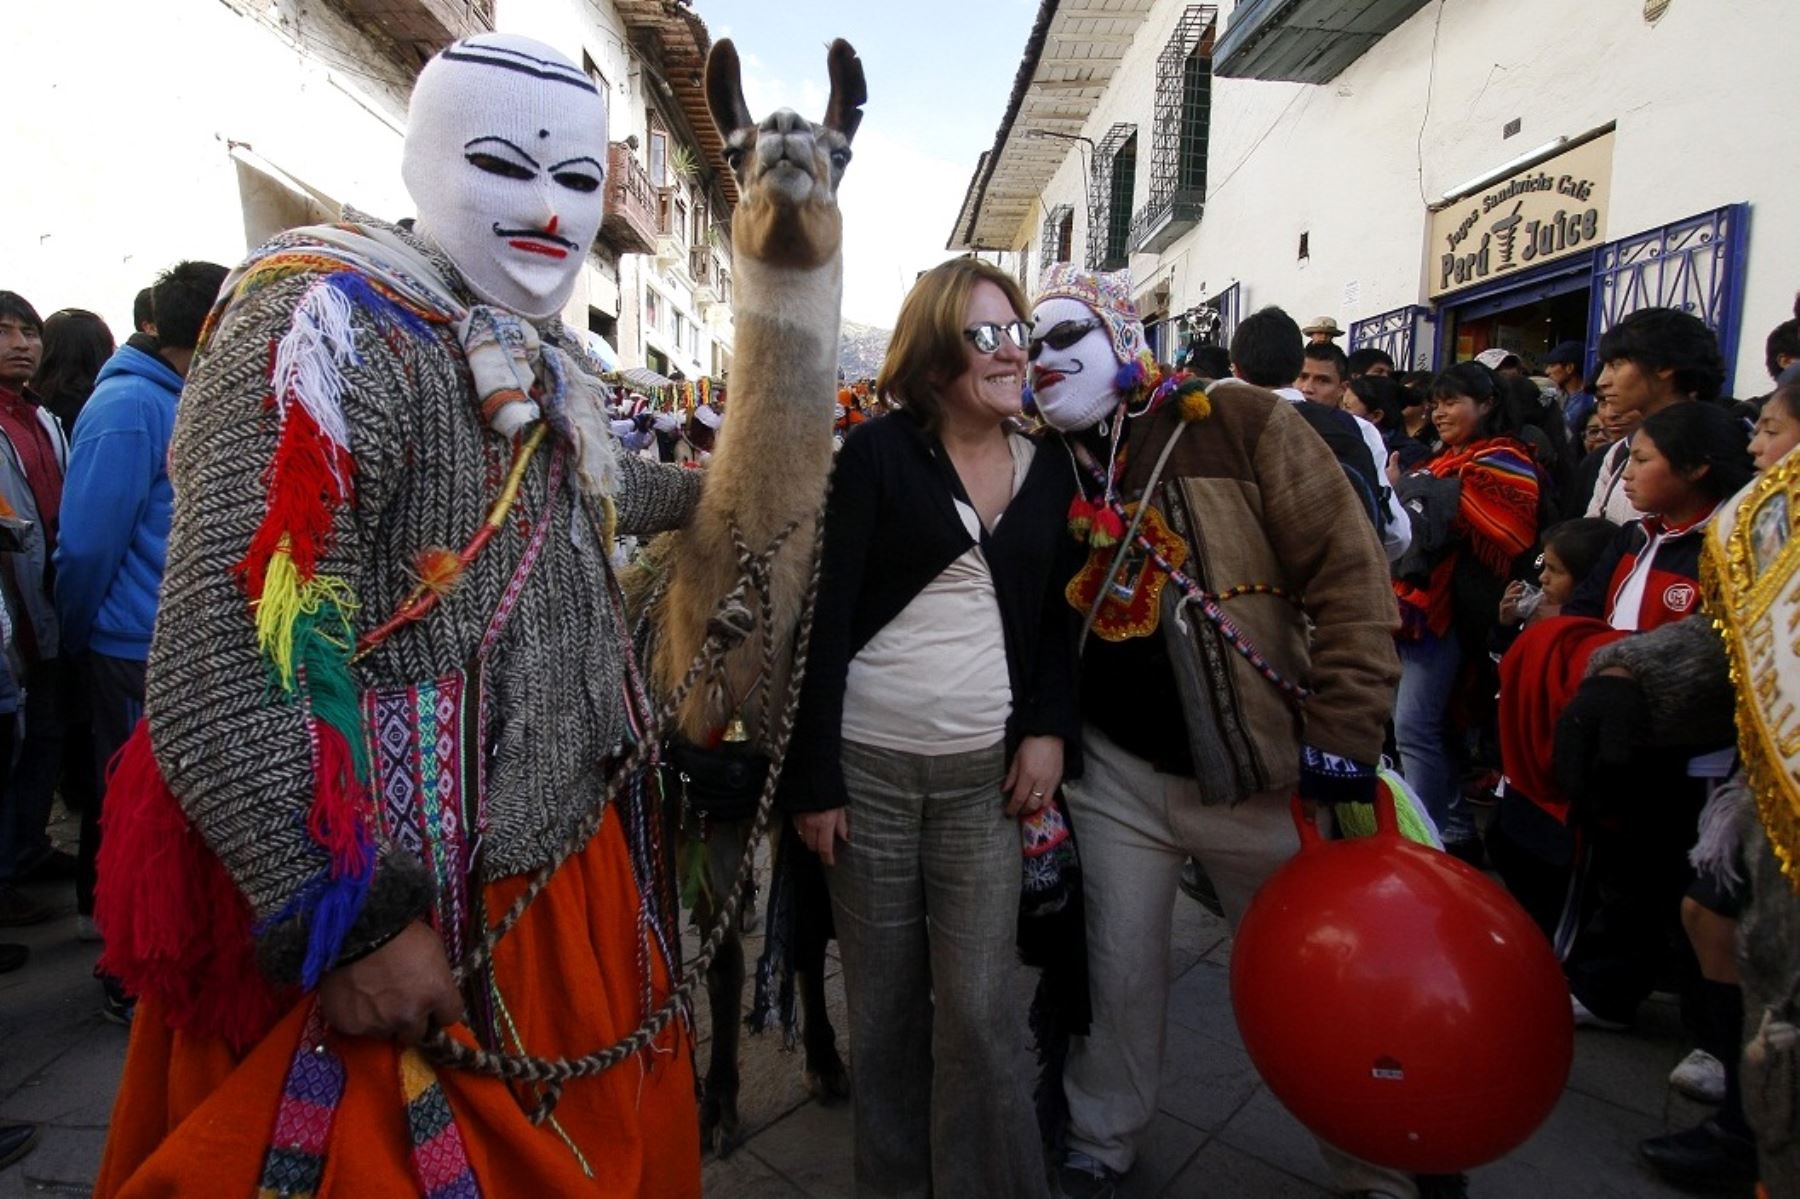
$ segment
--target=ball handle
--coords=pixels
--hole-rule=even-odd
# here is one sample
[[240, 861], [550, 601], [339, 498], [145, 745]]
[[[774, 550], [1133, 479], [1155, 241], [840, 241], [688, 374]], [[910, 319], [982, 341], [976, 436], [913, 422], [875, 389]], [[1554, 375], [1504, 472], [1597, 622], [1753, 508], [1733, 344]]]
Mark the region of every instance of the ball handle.
[[[1399, 827], [1395, 800], [1392, 790], [1385, 781], [1377, 781], [1375, 803], [1376, 835], [1398, 839], [1402, 837]], [[1290, 810], [1303, 851], [1321, 843], [1323, 839], [1314, 820], [1308, 816], [1305, 804], [1297, 791], [1290, 797]]]

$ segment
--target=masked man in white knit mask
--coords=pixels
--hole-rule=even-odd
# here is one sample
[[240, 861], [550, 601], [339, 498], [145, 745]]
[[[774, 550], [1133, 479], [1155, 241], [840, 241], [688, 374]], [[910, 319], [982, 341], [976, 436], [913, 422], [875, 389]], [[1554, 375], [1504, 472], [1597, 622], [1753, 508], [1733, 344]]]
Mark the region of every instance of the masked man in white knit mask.
[[[551, 47], [493, 33], [455, 43], [426, 65], [414, 90], [402, 172], [418, 216], [409, 229], [350, 213], [342, 224], [289, 231], [257, 251], [227, 279], [189, 374], [169, 458], [176, 499], [161, 610], [151, 651], [146, 715], [113, 776], [99, 911], [109, 968], [142, 996], [98, 1194], [699, 1195], [698, 1149], [689, 1048], [679, 1021], [615, 1069], [557, 1084], [501, 1081], [469, 1069], [440, 1036], [499, 1054], [578, 1059], [629, 1035], [667, 993], [673, 936], [654, 814], [623, 801], [599, 821], [608, 769], [631, 753], [648, 715], [608, 567], [612, 537], [678, 527], [697, 500], [699, 476], [619, 453], [586, 358], [558, 318], [601, 222], [607, 138], [605, 104], [586, 75]], [[562, 864], [498, 943], [488, 933], [537, 874]]]
[[[1376, 763], [1399, 669], [1391, 635], [1398, 617], [1381, 546], [1330, 451], [1280, 396], [1246, 384], [1161, 374], [1148, 353], [1126, 274], [1095, 274], [1061, 263], [1048, 271], [1033, 314], [1031, 398], [1044, 420], [1058, 430], [1082, 489], [1070, 509], [1070, 534], [1088, 547], [1088, 559], [1065, 593], [1084, 622], [1078, 676], [1085, 772], [1065, 788], [1082, 864], [1092, 1018], [1087, 1036], [1074, 1037], [1063, 1075], [1069, 1118], [1059, 1185], [1070, 1199], [1110, 1196], [1131, 1167], [1155, 1113], [1167, 1026], [1171, 916], [1179, 873], [1190, 856], [1206, 866], [1234, 927], [1259, 886], [1299, 848], [1288, 805], [1293, 793], [1321, 807], [1373, 800]], [[1419, 1183], [1321, 1146], [1340, 1192], [1416, 1199]]]

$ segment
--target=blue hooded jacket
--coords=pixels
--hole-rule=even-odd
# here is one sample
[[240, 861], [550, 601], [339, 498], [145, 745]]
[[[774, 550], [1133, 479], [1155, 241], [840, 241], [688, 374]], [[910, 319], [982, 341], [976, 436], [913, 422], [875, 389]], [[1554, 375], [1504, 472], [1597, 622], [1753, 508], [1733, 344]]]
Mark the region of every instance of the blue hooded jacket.
[[64, 487], [55, 560], [55, 589], [64, 653], [92, 652], [133, 661], [147, 660], [171, 523], [173, 492], [167, 472], [167, 455], [183, 379], [163, 358], [126, 345], [117, 350], [101, 369], [95, 388], [77, 422]]

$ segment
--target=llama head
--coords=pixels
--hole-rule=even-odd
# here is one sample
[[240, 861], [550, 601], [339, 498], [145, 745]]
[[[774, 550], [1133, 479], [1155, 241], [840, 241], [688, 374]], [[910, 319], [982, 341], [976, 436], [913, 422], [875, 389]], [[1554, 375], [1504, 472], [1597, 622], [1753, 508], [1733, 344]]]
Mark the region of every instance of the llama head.
[[801, 268], [819, 267], [838, 255], [843, 231], [836, 193], [851, 156], [850, 144], [861, 119], [867, 92], [861, 63], [850, 43], [836, 39], [827, 51], [831, 91], [823, 121], [815, 123], [782, 108], [759, 123], [751, 116], [742, 93], [740, 59], [729, 39], [714, 44], [707, 61], [705, 79], [711, 115], [726, 146], [725, 156], [736, 177], [742, 197], [733, 218], [734, 253], [773, 265]]

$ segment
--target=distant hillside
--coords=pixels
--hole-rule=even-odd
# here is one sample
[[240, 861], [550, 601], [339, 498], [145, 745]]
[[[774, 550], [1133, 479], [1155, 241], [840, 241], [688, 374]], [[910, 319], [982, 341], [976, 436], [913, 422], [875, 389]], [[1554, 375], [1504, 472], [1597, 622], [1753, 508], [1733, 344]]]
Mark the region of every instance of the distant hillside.
[[845, 320], [841, 326], [840, 349], [840, 367], [847, 380], [871, 379], [876, 376], [884, 359], [892, 330], [877, 328]]

